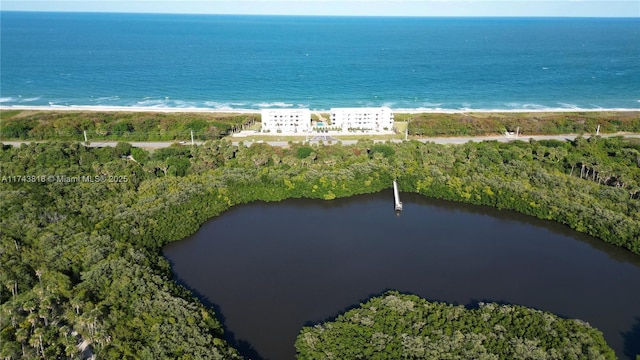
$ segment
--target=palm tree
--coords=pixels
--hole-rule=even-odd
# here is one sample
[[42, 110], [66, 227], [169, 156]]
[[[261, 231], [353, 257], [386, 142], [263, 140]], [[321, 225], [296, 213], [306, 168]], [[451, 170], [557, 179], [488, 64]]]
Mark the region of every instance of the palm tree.
[[36, 328], [34, 331], [33, 335], [29, 338], [29, 344], [37, 350], [39, 350], [43, 359], [46, 359], [44, 351], [44, 348], [42, 334], [43, 330], [40, 328]]

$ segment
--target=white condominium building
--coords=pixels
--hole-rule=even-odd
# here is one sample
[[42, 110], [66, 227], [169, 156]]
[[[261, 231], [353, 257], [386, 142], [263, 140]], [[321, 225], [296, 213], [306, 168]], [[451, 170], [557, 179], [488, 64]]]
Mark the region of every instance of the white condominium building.
[[376, 108], [334, 108], [330, 109], [331, 126], [340, 128], [344, 131], [351, 129], [380, 131], [387, 130], [392, 130], [393, 126], [394, 117], [391, 109], [387, 107], [380, 107]]
[[262, 131], [289, 133], [305, 132], [310, 128], [311, 120], [310, 109], [262, 109], [261, 113]]

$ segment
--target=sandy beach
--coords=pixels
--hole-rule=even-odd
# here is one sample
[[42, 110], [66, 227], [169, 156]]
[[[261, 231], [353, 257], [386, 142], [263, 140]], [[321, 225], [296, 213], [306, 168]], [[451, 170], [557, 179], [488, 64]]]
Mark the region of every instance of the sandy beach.
[[[29, 106], [11, 105], [13, 106], [0, 106], [0, 110], [4, 111], [11, 110], [52, 111], [84, 111], [107, 112], [146, 112], [169, 113], [191, 113], [246, 114], [255, 114], [260, 113], [261, 109], [210, 108], [190, 107], [181, 108], [173, 107], [140, 107], [118, 106]], [[529, 109], [451, 109], [429, 108], [399, 108], [391, 110], [395, 113], [404, 114], [419, 114], [423, 113], [442, 114], [481, 113], [564, 113], [587, 112], [640, 112], [640, 108], [613, 108], [609, 109], [601, 108], [586, 109], [582, 108], [551, 108]], [[328, 113], [330, 109], [310, 109], [315, 113]]]

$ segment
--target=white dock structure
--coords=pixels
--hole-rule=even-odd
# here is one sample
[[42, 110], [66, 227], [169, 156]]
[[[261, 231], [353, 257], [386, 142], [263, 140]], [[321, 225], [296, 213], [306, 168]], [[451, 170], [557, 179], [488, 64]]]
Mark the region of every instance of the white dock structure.
[[395, 211], [399, 211], [398, 212], [402, 211], [402, 203], [400, 200], [397, 184], [397, 181], [395, 180], [393, 181], [394, 193]]

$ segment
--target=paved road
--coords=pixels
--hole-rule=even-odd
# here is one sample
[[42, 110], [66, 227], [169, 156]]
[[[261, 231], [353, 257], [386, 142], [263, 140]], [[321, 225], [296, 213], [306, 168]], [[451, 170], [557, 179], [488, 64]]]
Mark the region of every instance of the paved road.
[[[127, 142], [132, 145], [132, 146], [151, 150], [155, 149], [168, 147], [178, 142]], [[98, 141], [96, 142], [91, 142], [87, 145], [90, 147], [115, 147], [118, 142], [110, 141]], [[24, 143], [29, 143], [32, 141], [4, 141], [0, 140], [0, 143], [2, 143], [14, 146], [19, 146]], [[203, 142], [201, 141], [196, 141], [195, 144], [200, 146]], [[190, 142], [183, 144], [185, 146], [190, 145]], [[41, 142], [43, 143], [48, 141], [34, 141], [37, 142]]]
[[[564, 134], [560, 135], [549, 135], [517, 136], [488, 136], [466, 137], [430, 137], [417, 139], [418, 141], [425, 142], [433, 142], [439, 144], [463, 144], [470, 141], [474, 142], [491, 141], [508, 142], [516, 140], [528, 141], [529, 139], [540, 140], [559, 140], [563, 141], [568, 140], [573, 140], [580, 135], [577, 134]], [[640, 134], [626, 134], [618, 133], [616, 134], [602, 134], [601, 137], [611, 137], [623, 135], [629, 137], [640, 138]], [[273, 146], [288, 147], [288, 141], [263, 141]], [[349, 145], [356, 144], [358, 140], [340, 140], [343, 145]], [[398, 143], [405, 141], [398, 139], [392, 139], [391, 142]], [[383, 143], [389, 140], [373, 140], [377, 143]], [[250, 141], [244, 141], [245, 145], [253, 143]], [[239, 141], [234, 141], [233, 144], [238, 145]], [[584, 137], [588, 137], [591, 135], [585, 134]]]
[[[579, 135], [575, 134], [564, 134], [562, 135], [545, 135], [523, 136], [516, 137], [514, 136], [490, 136], [468, 137], [445, 137], [421, 138], [416, 140], [423, 142], [432, 142], [440, 144], [462, 144], [470, 141], [474, 142], [491, 141], [507, 142], [517, 140], [529, 141], [529, 139], [542, 140], [573, 140]], [[177, 142], [128, 142], [133, 146], [152, 150], [154, 149], [169, 147]], [[92, 142], [87, 146], [94, 147], [103, 147], [108, 146], [115, 147], [118, 142], [108, 141], [102, 142]], [[288, 141], [262, 141], [272, 146], [289, 147]], [[640, 138], [640, 134], [602, 134], [601, 137], [610, 137], [622, 135], [629, 137]], [[28, 143], [31, 141], [0, 141], [2, 143], [14, 146], [19, 146], [24, 143]], [[357, 143], [357, 140], [341, 140], [342, 145], [351, 145]], [[257, 143], [252, 141], [242, 141], [245, 145]], [[404, 140], [394, 139], [390, 142], [398, 143]], [[382, 143], [388, 140], [373, 140], [377, 143]], [[196, 141], [195, 145], [201, 145], [202, 141]], [[233, 141], [233, 145], [238, 145], [240, 141]], [[191, 144], [189, 143], [184, 144], [185, 147]], [[583, 135], [587, 137], [590, 135]]]

